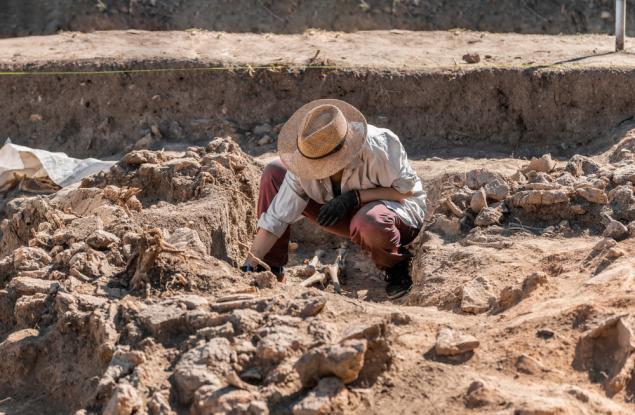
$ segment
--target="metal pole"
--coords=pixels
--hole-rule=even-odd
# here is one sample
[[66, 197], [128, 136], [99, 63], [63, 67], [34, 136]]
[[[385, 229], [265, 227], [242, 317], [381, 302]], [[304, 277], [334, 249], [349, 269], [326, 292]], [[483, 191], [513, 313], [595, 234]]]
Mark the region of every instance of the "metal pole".
[[616, 51], [620, 51], [624, 50], [625, 36], [625, 27], [626, 5], [626, 0], [616, 0], [616, 9], [615, 20], [616, 28], [615, 26], [616, 42]]

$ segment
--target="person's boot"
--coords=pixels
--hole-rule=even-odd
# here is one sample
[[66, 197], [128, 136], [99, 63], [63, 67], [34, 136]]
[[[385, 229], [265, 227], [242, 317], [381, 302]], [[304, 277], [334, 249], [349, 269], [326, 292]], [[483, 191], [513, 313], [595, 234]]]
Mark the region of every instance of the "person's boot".
[[386, 270], [386, 277], [385, 279], [387, 283], [385, 288], [388, 298], [392, 300], [402, 297], [410, 291], [412, 286], [412, 279], [409, 271], [410, 259], [408, 259]]

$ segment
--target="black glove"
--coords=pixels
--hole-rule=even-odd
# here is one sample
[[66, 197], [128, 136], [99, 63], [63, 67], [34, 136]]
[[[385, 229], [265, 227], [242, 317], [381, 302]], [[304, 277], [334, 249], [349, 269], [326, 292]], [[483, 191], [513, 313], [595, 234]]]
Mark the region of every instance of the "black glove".
[[240, 271], [247, 273], [255, 272], [255, 270], [253, 266], [248, 265], [244, 265], [240, 267]]
[[353, 190], [342, 194], [336, 197], [321, 207], [317, 219], [318, 223], [322, 226], [331, 226], [351, 213], [353, 210], [361, 205], [361, 199], [358, 190]]

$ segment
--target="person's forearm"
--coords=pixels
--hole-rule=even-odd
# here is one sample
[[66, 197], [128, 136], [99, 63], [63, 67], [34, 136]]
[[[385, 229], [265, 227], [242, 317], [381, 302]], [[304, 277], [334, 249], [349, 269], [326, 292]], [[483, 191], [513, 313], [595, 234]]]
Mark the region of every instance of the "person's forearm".
[[[278, 239], [278, 237], [270, 232], [262, 228], [259, 228], [255, 237], [253, 241], [251, 249], [251, 253], [259, 259], [263, 259], [265, 255], [269, 252]], [[245, 263], [245, 265], [256, 267], [258, 264], [250, 258], [248, 258]]]
[[406, 199], [412, 195], [412, 192], [406, 193], [401, 193], [393, 188], [380, 187], [378, 188], [360, 190], [360, 196], [362, 203], [366, 203], [378, 200], [387, 200], [396, 201], [402, 203]]

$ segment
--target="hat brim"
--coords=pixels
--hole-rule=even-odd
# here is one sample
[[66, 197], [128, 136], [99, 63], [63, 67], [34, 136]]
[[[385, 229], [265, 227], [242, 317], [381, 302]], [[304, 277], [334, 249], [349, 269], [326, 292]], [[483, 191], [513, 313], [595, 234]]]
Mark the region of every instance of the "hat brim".
[[[323, 179], [333, 175], [347, 166], [360, 151], [367, 135], [367, 123], [362, 113], [351, 105], [343, 101], [335, 99], [319, 99], [306, 104], [296, 111], [283, 126], [278, 136], [278, 153], [286, 168], [300, 178], [309, 180], [316, 179]], [[317, 106], [326, 104], [336, 106], [342, 112], [348, 123], [348, 130], [345, 143], [340, 150], [333, 154], [320, 159], [311, 159], [304, 156], [297, 150], [297, 138], [301, 122], [309, 111]]]

